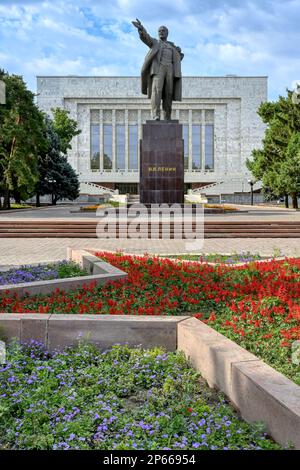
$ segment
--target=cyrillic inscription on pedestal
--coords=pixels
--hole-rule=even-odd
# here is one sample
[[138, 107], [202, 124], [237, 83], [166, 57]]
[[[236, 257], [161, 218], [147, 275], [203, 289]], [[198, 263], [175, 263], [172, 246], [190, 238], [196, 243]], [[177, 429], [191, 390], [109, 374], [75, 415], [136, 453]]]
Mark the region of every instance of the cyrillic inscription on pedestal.
[[143, 136], [140, 142], [140, 202], [144, 204], [163, 203], [171, 204], [184, 202], [184, 145], [182, 137], [182, 125], [177, 121], [148, 121], [143, 126]]

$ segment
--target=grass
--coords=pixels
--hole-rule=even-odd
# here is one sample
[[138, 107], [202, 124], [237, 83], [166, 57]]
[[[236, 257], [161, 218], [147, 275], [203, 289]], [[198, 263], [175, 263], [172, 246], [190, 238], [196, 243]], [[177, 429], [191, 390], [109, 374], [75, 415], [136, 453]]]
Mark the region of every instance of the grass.
[[[12, 203], [10, 204], [10, 208], [11, 210], [20, 209], [28, 209], [32, 208], [32, 206], [27, 204], [20, 204]], [[0, 212], [2, 210], [8, 210], [6, 209], [0, 208]]]

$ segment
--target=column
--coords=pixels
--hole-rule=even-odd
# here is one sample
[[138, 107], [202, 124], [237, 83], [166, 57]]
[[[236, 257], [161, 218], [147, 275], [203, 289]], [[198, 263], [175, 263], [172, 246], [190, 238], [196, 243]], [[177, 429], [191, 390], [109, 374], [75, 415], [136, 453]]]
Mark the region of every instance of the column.
[[140, 141], [142, 138], [142, 124], [141, 109], [138, 109], [138, 170], [139, 172], [140, 164]]
[[191, 172], [192, 170], [192, 151], [193, 153], [192, 144], [192, 109], [189, 109], [189, 122], [188, 120], [189, 126], [189, 152], [188, 167], [188, 171]]
[[113, 158], [112, 165], [112, 171], [115, 172], [116, 172], [116, 110], [114, 109], [112, 109], [112, 154]]
[[128, 109], [125, 109], [125, 172], [128, 172], [129, 164], [129, 124], [128, 113]]
[[202, 109], [201, 114], [201, 167], [202, 171], [205, 171], [205, 111], [206, 110]]
[[102, 173], [104, 166], [104, 155], [103, 146], [104, 142], [103, 135], [103, 111], [104, 110], [100, 109], [99, 116], [99, 121], [100, 143], [100, 170]]

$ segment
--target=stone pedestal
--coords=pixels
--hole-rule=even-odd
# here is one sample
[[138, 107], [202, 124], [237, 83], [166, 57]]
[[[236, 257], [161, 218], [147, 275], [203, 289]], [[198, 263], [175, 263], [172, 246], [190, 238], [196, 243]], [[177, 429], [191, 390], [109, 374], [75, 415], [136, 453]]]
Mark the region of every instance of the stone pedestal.
[[184, 145], [182, 137], [182, 125], [176, 120], [170, 121], [148, 121], [143, 126], [142, 140], [140, 142], [140, 202], [144, 204], [165, 203], [171, 204], [176, 203], [184, 204]]

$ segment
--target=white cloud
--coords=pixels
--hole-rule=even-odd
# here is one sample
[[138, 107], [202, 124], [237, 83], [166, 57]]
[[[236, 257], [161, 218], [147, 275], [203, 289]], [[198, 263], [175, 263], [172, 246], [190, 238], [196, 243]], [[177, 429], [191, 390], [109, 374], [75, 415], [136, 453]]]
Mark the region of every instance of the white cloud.
[[0, 6], [0, 65], [12, 73], [22, 74], [34, 90], [36, 74], [138, 75], [147, 47], [140, 42], [136, 31], [131, 25], [131, 19], [140, 18], [151, 34], [155, 36], [160, 23], [169, 26], [170, 39], [180, 46], [185, 54], [182, 72], [187, 75], [223, 75], [233, 73], [244, 75], [269, 75], [269, 86], [271, 98], [283, 93], [293, 80], [300, 77], [300, 64], [298, 48], [300, 41], [300, 10], [296, 0], [250, 0], [243, 2], [236, 0], [152, 0], [150, 5], [149, 0], [54, 0], [50, 1], [24, 0], [2, 0]]

